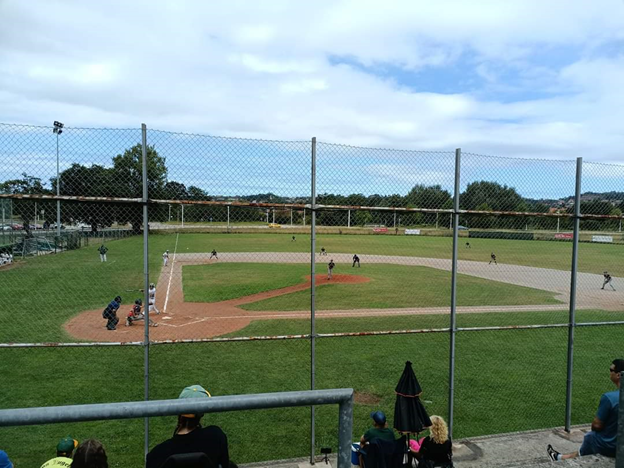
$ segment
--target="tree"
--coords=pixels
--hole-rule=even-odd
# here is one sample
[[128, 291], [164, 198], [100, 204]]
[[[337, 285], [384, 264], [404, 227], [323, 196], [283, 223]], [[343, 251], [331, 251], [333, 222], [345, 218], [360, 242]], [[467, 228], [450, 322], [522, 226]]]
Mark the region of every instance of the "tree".
[[[40, 178], [23, 173], [21, 179], [16, 179], [8, 180], [0, 184], [0, 193], [11, 194], [45, 194], [49, 193], [42, 184]], [[54, 206], [49, 202], [38, 202], [31, 200], [16, 200], [13, 204], [13, 210], [22, 220], [25, 230], [30, 234], [29, 228], [30, 220], [34, 218], [35, 208], [35, 204], [38, 203], [37, 209], [44, 209], [48, 212]]]
[[[429, 209], [442, 209], [446, 204], [452, 200], [449, 192], [445, 190], [444, 191], [440, 185], [426, 186], [421, 184], [418, 184], [411, 189], [406, 196], [406, 202], [409, 207]], [[436, 218], [436, 213], [424, 213], [421, 217], [421, 222], [425, 224], [435, 224]]]
[[[115, 196], [125, 198], [141, 198], [143, 194], [142, 165], [142, 147], [140, 143], [114, 157], [112, 173], [116, 185]], [[147, 179], [148, 197], [153, 198], [162, 198], [166, 193], [165, 188], [167, 177], [167, 170], [164, 158], [160, 157], [154, 147], [148, 145], [146, 149], [147, 161]], [[135, 204], [130, 204], [124, 209], [120, 209], [118, 215], [118, 222], [124, 223], [130, 222], [135, 233], [140, 233], [142, 224], [142, 206]]]
[[[60, 174], [60, 195], [91, 197], [109, 197], [114, 195], [116, 186], [113, 178], [112, 169], [97, 165], [88, 167], [75, 163]], [[109, 226], [116, 220], [117, 206], [109, 203], [68, 203], [64, 202], [61, 212], [62, 222], [66, 223], [70, 220], [100, 224], [104, 226]], [[56, 178], [51, 179], [53, 193], [56, 193]]]

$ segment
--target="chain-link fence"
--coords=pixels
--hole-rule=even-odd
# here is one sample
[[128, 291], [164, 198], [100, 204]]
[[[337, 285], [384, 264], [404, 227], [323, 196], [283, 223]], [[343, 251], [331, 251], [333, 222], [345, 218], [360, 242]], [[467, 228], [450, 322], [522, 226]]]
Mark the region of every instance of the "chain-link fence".
[[[621, 220], [624, 207], [624, 166], [494, 157], [456, 151], [436, 152], [360, 148], [312, 141], [284, 142], [206, 136], [141, 129], [82, 129], [0, 125], [0, 207], [2, 211], [0, 254], [0, 362], [18, 391], [0, 393], [0, 408], [173, 398], [187, 385], [200, 383], [215, 395], [347, 387], [355, 388], [355, 435], [365, 430], [372, 409], [382, 409], [392, 418], [396, 385], [406, 361], [411, 361], [424, 391], [420, 398], [428, 411], [448, 419], [454, 438], [589, 422], [596, 397], [609, 382], [600, 372], [617, 354], [617, 338], [624, 323]], [[302, 456], [336, 444], [333, 415], [321, 408], [210, 415], [229, 435], [233, 460], [245, 462]], [[149, 449], [170, 435], [174, 421], [155, 417], [146, 429], [113, 422], [71, 429], [83, 434], [90, 429], [115, 446], [127, 465], [142, 459], [141, 445]], [[23, 448], [22, 463], [32, 464], [46, 455], [33, 452], [20, 429], [1, 429], [0, 441]], [[122, 436], [110, 434], [131, 434], [132, 444], [120, 443]]]

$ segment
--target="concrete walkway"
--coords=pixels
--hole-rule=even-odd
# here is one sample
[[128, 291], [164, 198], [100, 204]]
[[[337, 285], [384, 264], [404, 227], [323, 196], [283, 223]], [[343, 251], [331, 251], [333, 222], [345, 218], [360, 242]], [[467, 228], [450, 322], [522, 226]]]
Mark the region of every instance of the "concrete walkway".
[[[562, 429], [556, 429], [505, 434], [463, 439], [454, 444], [454, 464], [456, 468], [487, 468], [502, 467], [513, 468], [528, 467], [532, 468], [575, 467], [611, 468], [615, 466], [614, 459], [598, 456], [590, 456], [554, 463], [550, 461], [546, 453], [546, 446], [550, 444], [559, 451], [564, 453], [578, 450], [585, 432], [589, 430], [589, 426], [580, 426], [574, 428], [569, 435]], [[310, 468], [309, 459], [293, 459], [241, 465], [246, 468]], [[314, 466], [320, 468], [329, 466], [324, 463], [319, 456]], [[330, 457], [331, 468], [337, 466], [335, 454]]]

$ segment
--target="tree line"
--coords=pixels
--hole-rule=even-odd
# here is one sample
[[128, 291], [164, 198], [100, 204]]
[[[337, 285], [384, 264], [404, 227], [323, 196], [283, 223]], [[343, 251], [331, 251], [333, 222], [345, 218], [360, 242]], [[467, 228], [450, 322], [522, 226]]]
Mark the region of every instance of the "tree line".
[[[127, 198], [142, 198], [142, 146], [138, 144], [112, 158], [112, 166], [73, 164], [60, 174], [60, 194], [70, 196]], [[407, 194], [377, 195], [352, 194], [348, 195], [325, 193], [317, 195], [317, 204], [350, 206], [440, 209], [451, 209], [454, 203], [450, 192], [437, 185], [416, 184]], [[514, 188], [491, 181], [478, 181], [468, 184], [460, 196], [460, 208], [465, 210], [548, 213], [553, 204], [522, 197]], [[95, 203], [63, 202], [61, 221], [65, 224], [80, 222], [103, 227], [129, 224], [136, 233], [142, 230], [142, 207], [132, 203]], [[147, 146], [147, 169], [149, 198], [157, 199], [208, 201], [215, 199], [205, 191], [196, 186], [169, 180], [165, 157], [161, 157], [153, 146]], [[398, 213], [370, 210], [351, 210], [349, 223], [353, 226], [372, 224], [411, 226], [428, 226], [451, 227], [445, 214], [405, 212]], [[558, 219], [529, 216], [462, 215], [459, 223], [472, 229], [556, 229]], [[273, 215], [264, 208], [248, 207], [235, 207], [235, 220], [275, 222], [285, 224], [302, 222], [303, 212], [277, 209]], [[0, 184], [0, 193], [29, 194], [56, 194], [57, 178], [50, 179], [51, 188], [47, 189], [41, 179], [24, 174], [22, 178], [8, 180]], [[227, 206], [186, 205], [184, 212], [184, 219], [189, 222], [213, 221], [224, 222], [227, 217]], [[585, 214], [607, 214], [621, 216], [624, 209], [624, 200], [618, 204], [594, 197], [581, 203], [581, 211]], [[349, 215], [343, 210], [325, 210], [317, 212], [317, 224], [327, 226], [345, 226]], [[286, 203], [309, 203], [309, 197], [287, 198], [271, 193], [235, 197], [243, 201]], [[35, 201], [19, 200], [13, 203], [13, 211], [27, 225], [34, 217]], [[150, 206], [150, 221], [166, 222], [171, 216], [170, 207], [164, 205]], [[613, 229], [618, 221], [583, 220], [580, 228], [590, 230]], [[45, 218], [52, 222], [56, 220], [56, 202], [39, 202], [39, 209], [44, 210]], [[572, 229], [570, 218], [561, 218], [559, 226], [562, 230]], [[572, 207], [561, 207], [559, 211], [571, 213]]]

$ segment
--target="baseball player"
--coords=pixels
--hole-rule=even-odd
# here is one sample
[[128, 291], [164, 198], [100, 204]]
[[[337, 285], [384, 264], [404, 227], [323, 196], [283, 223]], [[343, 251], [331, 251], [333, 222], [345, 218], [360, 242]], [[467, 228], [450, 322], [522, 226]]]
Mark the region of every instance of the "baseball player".
[[328, 275], [327, 279], [330, 280], [332, 279], [332, 271], [335, 266], [333, 259], [330, 259], [330, 261], [328, 265]]
[[167, 249], [163, 254], [162, 256], [163, 260], [163, 266], [167, 266], [169, 258], [169, 252]]
[[358, 268], [360, 268], [360, 260], [356, 253], [353, 257], [353, 262], [352, 267], [355, 267], [356, 263], [357, 263]]
[[323, 246], [322, 248], [321, 246], [320, 253], [322, 256], [326, 256], [327, 254], [326, 250]]
[[604, 290], [606, 285], [608, 284], [612, 289], [614, 291], [616, 290], [612, 284], [612, 278], [610, 274], [606, 271], [604, 271], [603, 276], [604, 277], [603, 284], [601, 289]]
[[491, 253], [491, 258], [489, 263], [490, 265], [493, 261], [497, 266], [496, 255], [493, 253]]
[[294, 236], [293, 234], [291, 242], [295, 242], [296, 240], [295, 234]]
[[[142, 299], [137, 299], [134, 305], [128, 314], [126, 321], [125, 326], [132, 326], [133, 322], [143, 320], [145, 319], [145, 315], [141, 312], [142, 304]], [[158, 325], [151, 319], [149, 319], [149, 325], [155, 327]]]
[[148, 291], [149, 303], [149, 312], [155, 312], [159, 316], [160, 312], [156, 307], [155, 303], [156, 299], [155, 300], [156, 294], [156, 288], [154, 283], [150, 283]]
[[471, 249], [471, 246], [469, 242], [466, 242], [465, 247], [465, 248], [470, 249]]
[[109, 330], [116, 330], [116, 326], [120, 320], [116, 315], [122, 300], [120, 296], [116, 296], [108, 305], [104, 310], [101, 316], [108, 321], [106, 327]]
[[100, 256], [101, 262], [107, 262], [107, 253], [108, 249], [103, 243], [98, 249]]
[[213, 257], [217, 259], [218, 259], [217, 253], [216, 249], [213, 249], [211, 253], [211, 255], [209, 259], [209, 260], [213, 258]]

